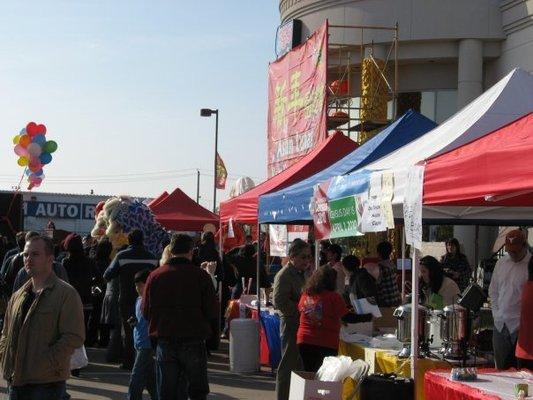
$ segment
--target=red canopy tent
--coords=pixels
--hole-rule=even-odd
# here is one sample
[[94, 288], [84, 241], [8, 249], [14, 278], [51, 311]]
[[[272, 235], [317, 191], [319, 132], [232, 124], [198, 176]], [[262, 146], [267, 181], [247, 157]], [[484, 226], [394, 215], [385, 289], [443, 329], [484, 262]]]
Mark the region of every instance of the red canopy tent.
[[165, 191], [162, 193], [154, 199], [152, 200], [147, 204], [149, 208], [151, 208], [162, 201], [163, 200], [170, 195], [167, 193], [169, 192]]
[[289, 168], [241, 195], [220, 204], [220, 219], [221, 223], [226, 223], [231, 219], [235, 222], [253, 224], [257, 222], [258, 210], [258, 200], [261, 195], [277, 190], [282, 189], [292, 184], [300, 181], [316, 173], [332, 164], [357, 148], [357, 144], [346, 136], [339, 132], [330, 136], [300, 160]]
[[155, 216], [157, 221], [167, 229], [177, 231], [202, 231], [206, 224], [212, 224], [218, 227], [218, 216], [198, 204], [177, 187], [173, 192], [169, 194], [158, 202], [152, 201], [149, 205]]
[[530, 161], [533, 154], [533, 113], [530, 113], [507, 125], [468, 144], [429, 160], [425, 167], [423, 204], [430, 206], [456, 206], [473, 207], [486, 206], [529, 207], [533, 206], [533, 165]]

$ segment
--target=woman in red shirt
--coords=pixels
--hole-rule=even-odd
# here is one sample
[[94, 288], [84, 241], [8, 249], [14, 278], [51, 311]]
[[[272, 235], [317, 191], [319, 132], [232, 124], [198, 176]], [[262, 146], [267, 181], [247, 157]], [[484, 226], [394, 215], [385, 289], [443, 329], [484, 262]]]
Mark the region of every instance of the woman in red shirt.
[[518, 339], [515, 354], [518, 360], [518, 364], [519, 368], [526, 368], [533, 371], [533, 317], [531, 311], [533, 308], [533, 258], [529, 261], [528, 268], [528, 280], [525, 284], [522, 292], [521, 303], [521, 315]]
[[354, 314], [349, 314], [348, 309], [341, 295], [336, 292], [336, 284], [337, 272], [329, 266], [320, 268], [309, 278], [299, 302], [300, 322], [297, 334], [297, 342], [305, 371], [316, 372], [322, 364], [324, 357], [329, 356], [334, 356], [338, 355], [339, 335], [341, 324], [341, 319], [346, 322], [359, 322], [359, 318]]

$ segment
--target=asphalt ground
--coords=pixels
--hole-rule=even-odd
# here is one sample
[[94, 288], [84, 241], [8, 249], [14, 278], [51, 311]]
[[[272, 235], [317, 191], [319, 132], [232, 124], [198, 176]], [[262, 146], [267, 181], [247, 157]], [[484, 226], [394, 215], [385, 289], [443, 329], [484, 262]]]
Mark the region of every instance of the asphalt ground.
[[[228, 342], [222, 341], [220, 350], [212, 353], [208, 360], [209, 378], [211, 394], [207, 398], [222, 400], [244, 399], [259, 400], [275, 400], [275, 376], [271, 373], [269, 368], [263, 368], [259, 373], [251, 375], [232, 374], [229, 369]], [[109, 364], [104, 361], [105, 349], [89, 348], [87, 351], [90, 362], [89, 366], [82, 370], [79, 378], [72, 377], [67, 383], [67, 389], [73, 400], [97, 400], [126, 399], [130, 372], [119, 369], [118, 364]], [[8, 399], [6, 382], [0, 379], [0, 399]], [[149, 395], [145, 392], [143, 399], [150, 399]]]

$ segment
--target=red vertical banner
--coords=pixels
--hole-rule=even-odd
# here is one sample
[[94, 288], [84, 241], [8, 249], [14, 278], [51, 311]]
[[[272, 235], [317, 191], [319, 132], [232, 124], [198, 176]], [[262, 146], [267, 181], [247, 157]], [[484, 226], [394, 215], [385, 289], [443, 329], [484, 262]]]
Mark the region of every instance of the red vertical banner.
[[268, 96], [268, 177], [275, 175], [289, 167], [310, 151], [320, 142], [327, 137], [327, 57], [328, 25], [326, 21], [306, 42], [289, 52], [279, 60], [269, 65]]
[[310, 209], [313, 218], [315, 234], [315, 240], [320, 240], [329, 238], [331, 233], [331, 225], [329, 213], [329, 207], [327, 193], [331, 181], [329, 180], [314, 187], [314, 196], [311, 198]]
[[227, 171], [224, 163], [219, 154], [217, 152], [216, 157], [216, 188], [219, 189], [225, 189], [227, 177]]

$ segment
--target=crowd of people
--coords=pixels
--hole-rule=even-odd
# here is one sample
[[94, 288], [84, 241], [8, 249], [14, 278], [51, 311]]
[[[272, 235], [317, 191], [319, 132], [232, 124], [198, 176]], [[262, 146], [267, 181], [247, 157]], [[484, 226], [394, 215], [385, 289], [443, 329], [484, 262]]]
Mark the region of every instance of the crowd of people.
[[[270, 270], [266, 266], [266, 256], [248, 236], [244, 245], [220, 256], [213, 233], [206, 232], [197, 243], [189, 235], [175, 234], [162, 245], [162, 254], [152, 254], [143, 246], [144, 238], [141, 230], [132, 230], [128, 236], [128, 245], [117, 250], [106, 237], [96, 242], [72, 233], [57, 247], [51, 239], [36, 232], [21, 232], [16, 236], [17, 244], [13, 249], [2, 248], [3, 262], [0, 272], [1, 290], [0, 312], [3, 325], [0, 343], [0, 367], [8, 384], [11, 399], [69, 398], [65, 384], [70, 375], [80, 375], [80, 370], [70, 370], [70, 355], [83, 345], [107, 347], [106, 360], [131, 371], [128, 399], [141, 399], [143, 390], [147, 389], [152, 399], [205, 399], [209, 391], [207, 364], [209, 352], [217, 348], [228, 327], [224, 317], [225, 305], [244, 294], [255, 294], [258, 286], [272, 293], [271, 300], [280, 317], [282, 357], [277, 371], [276, 390], [278, 399], [288, 400], [291, 372], [298, 370], [316, 372], [326, 356], [338, 354], [340, 325], [372, 321], [371, 314], [357, 314], [353, 311], [351, 299], [368, 298], [380, 307], [397, 307], [402, 301], [396, 263], [391, 260], [393, 248], [390, 242], [381, 242], [376, 247], [377, 258], [363, 262], [350, 253], [343, 257], [343, 249], [337, 244], [321, 242], [319, 268], [315, 269], [314, 248], [308, 242], [298, 239], [291, 243], [286, 264], [274, 257]], [[533, 306], [533, 263], [523, 231], [513, 230], [506, 237], [506, 255], [497, 262], [489, 291], [494, 319], [493, 343], [496, 367], [507, 368], [518, 365], [531, 368], [533, 360], [531, 318], [527, 318], [527, 310]], [[456, 239], [446, 241], [446, 254], [439, 260], [428, 255], [420, 260], [421, 302], [434, 310], [455, 303], [461, 293], [471, 282], [472, 270]], [[28, 339], [38, 331], [37, 340]]]

